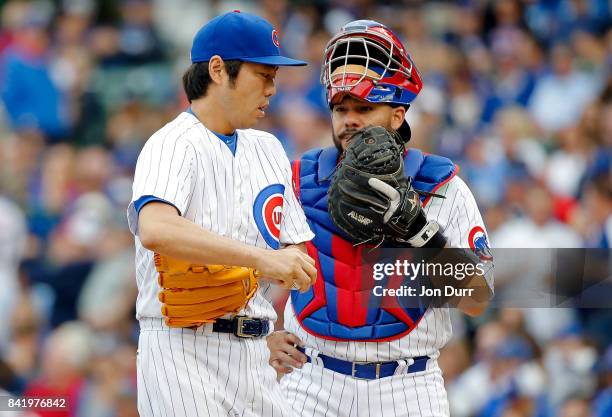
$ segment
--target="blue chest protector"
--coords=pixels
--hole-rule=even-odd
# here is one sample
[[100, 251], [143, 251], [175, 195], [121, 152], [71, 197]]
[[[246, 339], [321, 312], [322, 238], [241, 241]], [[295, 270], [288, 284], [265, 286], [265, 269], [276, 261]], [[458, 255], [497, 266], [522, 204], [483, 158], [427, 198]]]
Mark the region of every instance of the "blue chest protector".
[[[293, 163], [294, 185], [310, 226], [316, 237], [307, 244], [308, 253], [317, 261], [318, 279], [306, 293], [291, 291], [291, 299], [295, 314], [304, 329], [315, 336], [340, 341], [381, 341], [398, 339], [413, 330], [425, 313], [426, 308], [410, 308], [386, 302], [384, 307], [373, 305], [370, 299], [374, 281], [361, 279], [361, 270], [363, 245], [354, 247], [347, 241], [333, 223], [328, 213], [327, 191], [338, 161], [339, 153], [335, 147], [315, 149], [304, 154], [300, 160]], [[419, 190], [433, 192], [455, 175], [457, 168], [451, 160], [437, 155], [426, 155], [415, 149], [410, 149], [405, 156], [405, 176], [413, 178], [412, 185]], [[421, 196], [423, 204], [427, 204], [427, 199]]]

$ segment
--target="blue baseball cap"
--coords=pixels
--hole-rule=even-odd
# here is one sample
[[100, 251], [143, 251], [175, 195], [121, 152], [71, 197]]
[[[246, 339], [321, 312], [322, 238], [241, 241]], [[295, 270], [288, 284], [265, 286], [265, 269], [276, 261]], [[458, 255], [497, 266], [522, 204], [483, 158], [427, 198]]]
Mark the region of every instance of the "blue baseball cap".
[[216, 17], [203, 26], [195, 35], [191, 50], [191, 62], [193, 63], [209, 61], [214, 55], [218, 55], [225, 60], [237, 60], [275, 66], [302, 66], [308, 64], [303, 61], [293, 59], [280, 55], [280, 45], [278, 37], [278, 33], [270, 23], [261, 17], [236, 10]]

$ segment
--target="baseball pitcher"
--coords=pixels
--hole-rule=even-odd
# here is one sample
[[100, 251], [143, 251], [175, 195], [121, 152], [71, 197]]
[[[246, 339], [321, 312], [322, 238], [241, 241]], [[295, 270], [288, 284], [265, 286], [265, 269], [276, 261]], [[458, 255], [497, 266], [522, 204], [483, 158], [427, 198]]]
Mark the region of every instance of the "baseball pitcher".
[[135, 234], [138, 294], [136, 312], [141, 328], [138, 350], [138, 410], [142, 417], [267, 416], [292, 416], [291, 412], [279, 389], [274, 371], [268, 364], [268, 351], [264, 337], [271, 331], [276, 315], [269, 298], [272, 283], [303, 291], [308, 289], [317, 277], [313, 259], [305, 253], [304, 243], [313, 237], [292, 188], [290, 163], [279, 141], [270, 133], [249, 129], [265, 114], [271, 96], [276, 93], [274, 81], [279, 66], [306, 65], [302, 62], [279, 55], [279, 36], [271, 24], [257, 16], [235, 11], [216, 17], [201, 28], [194, 38], [191, 53], [192, 64], [183, 77], [183, 84], [191, 106], [154, 134], [146, 143], [138, 159], [128, 217], [130, 229]]

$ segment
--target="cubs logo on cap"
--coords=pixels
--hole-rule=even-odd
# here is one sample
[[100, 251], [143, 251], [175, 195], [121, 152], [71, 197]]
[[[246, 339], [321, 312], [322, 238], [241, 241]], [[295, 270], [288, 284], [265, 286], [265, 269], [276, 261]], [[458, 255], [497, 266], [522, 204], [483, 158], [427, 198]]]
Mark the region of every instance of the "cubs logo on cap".
[[276, 29], [275, 28], [272, 32], [272, 40], [275, 46], [279, 48], [280, 48], [280, 45], [278, 33]]
[[253, 211], [255, 222], [259, 231], [268, 245], [274, 249], [280, 248], [280, 230], [282, 219], [282, 214], [284, 202], [284, 194], [285, 186], [281, 184], [271, 184], [261, 190], [255, 199], [253, 207]]
[[470, 230], [468, 238], [469, 246], [480, 259], [484, 261], [491, 261], [493, 258], [489, 245], [487, 237], [485, 232], [483, 228], [479, 226], [475, 226]]

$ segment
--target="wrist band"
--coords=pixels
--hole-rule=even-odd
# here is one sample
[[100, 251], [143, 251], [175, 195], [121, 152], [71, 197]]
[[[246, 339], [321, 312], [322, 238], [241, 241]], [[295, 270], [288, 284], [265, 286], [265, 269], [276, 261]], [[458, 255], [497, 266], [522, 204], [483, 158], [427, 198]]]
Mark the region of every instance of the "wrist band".
[[422, 247], [426, 245], [440, 230], [439, 224], [435, 221], [429, 221], [416, 235], [406, 241], [413, 247]]

